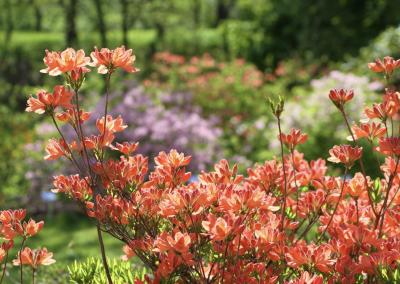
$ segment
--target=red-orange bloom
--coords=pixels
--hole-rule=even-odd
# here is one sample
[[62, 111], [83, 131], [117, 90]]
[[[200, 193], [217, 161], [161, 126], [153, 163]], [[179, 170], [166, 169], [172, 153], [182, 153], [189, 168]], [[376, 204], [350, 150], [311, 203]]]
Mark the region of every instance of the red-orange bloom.
[[114, 146], [110, 147], [115, 150], [117, 150], [123, 154], [128, 156], [135, 152], [139, 144], [137, 141], [137, 143], [123, 142], [122, 144], [117, 142], [115, 148]]
[[104, 130], [107, 132], [114, 133], [123, 131], [128, 126], [123, 124], [123, 120], [121, 116], [119, 116], [115, 119], [113, 119], [111, 115], [107, 115], [107, 119], [105, 127], [104, 126], [104, 117], [100, 118], [102, 119], [97, 120], [96, 125], [98, 129], [101, 134], [104, 134]]
[[90, 71], [85, 66], [89, 64], [90, 60], [90, 57], [85, 57], [85, 52], [81, 49], [76, 51], [72, 48], [68, 48], [61, 52], [57, 52], [51, 51], [46, 50], [46, 55], [43, 60], [47, 68], [41, 70], [39, 71], [43, 73], [47, 73], [52, 76], [57, 76], [63, 73], [79, 70], [86, 72]]
[[353, 197], [357, 198], [361, 196], [362, 194], [367, 192], [364, 176], [360, 173], [356, 173], [354, 177], [352, 178], [350, 182], [346, 183], [345, 184], [346, 191]]
[[107, 48], [103, 48], [99, 51], [95, 46], [95, 51], [91, 53], [91, 57], [93, 61], [90, 65], [98, 68], [98, 73], [103, 74], [112, 73], [116, 68], [121, 68], [128, 72], [133, 73], [140, 70], [133, 66], [136, 58], [131, 49], [126, 50], [124, 45], [113, 50]]
[[330, 161], [334, 163], [343, 163], [347, 168], [351, 168], [356, 160], [360, 159], [362, 154], [362, 148], [360, 147], [352, 147], [349, 145], [341, 145], [339, 146], [335, 145], [332, 149], [328, 150], [331, 156], [327, 159]]
[[17, 266], [21, 265], [28, 265], [35, 269], [39, 267], [37, 266], [44, 265], [50, 265], [56, 262], [52, 257], [53, 257], [53, 253], [49, 252], [48, 252], [46, 248], [41, 249], [33, 250], [28, 247], [25, 247], [22, 251], [22, 253], [19, 252], [17, 258], [13, 260], [13, 264]]
[[393, 155], [400, 156], [400, 138], [398, 137], [392, 137], [390, 138], [380, 138], [379, 141], [379, 146], [375, 149], [379, 152], [386, 155]]
[[210, 215], [209, 214], [208, 221], [202, 221], [202, 225], [205, 230], [210, 234], [212, 239], [216, 241], [220, 241], [226, 239], [229, 235], [233, 228], [226, 222], [226, 220], [220, 217], [216, 218], [214, 215]]
[[305, 143], [308, 137], [307, 134], [305, 134], [301, 133], [301, 130], [292, 128], [289, 134], [286, 134], [288, 135], [282, 133], [279, 137], [283, 144], [285, 144], [288, 149], [292, 151], [298, 145]]
[[155, 159], [156, 165], [161, 166], [169, 166], [175, 168], [186, 166], [190, 163], [191, 159], [191, 156], [187, 156], [185, 157], [183, 153], [179, 153], [175, 150], [173, 149], [167, 154], [164, 152], [160, 152], [158, 156]]
[[57, 107], [71, 108], [71, 100], [74, 94], [70, 92], [63, 86], [59, 85], [54, 88], [53, 94], [48, 93], [44, 90], [39, 91], [36, 95], [38, 98], [30, 97], [27, 102], [28, 106], [26, 109], [27, 112], [34, 112], [39, 114], [43, 114], [47, 111], [53, 111]]
[[[384, 136], [386, 132], [386, 129], [383, 124], [374, 122], [370, 123], [360, 123], [360, 125], [359, 126], [355, 124], [352, 127], [352, 131], [355, 139], [357, 140], [362, 138], [366, 138], [370, 141], [375, 140], [373, 139], [378, 138]], [[349, 135], [348, 140], [352, 141], [353, 138]]]
[[329, 93], [329, 97], [331, 100], [335, 105], [337, 107], [340, 109], [342, 109], [345, 104], [353, 98], [354, 94], [353, 90], [339, 89], [331, 89]]
[[30, 237], [36, 235], [43, 227], [44, 223], [43, 221], [37, 222], [31, 219], [26, 224], [24, 221], [24, 227], [25, 235]]
[[382, 73], [383, 72], [388, 75], [391, 75], [395, 69], [399, 68], [400, 64], [400, 60], [396, 60], [393, 58], [389, 56], [385, 56], [382, 63], [381, 59], [376, 59], [375, 62], [371, 63], [368, 63], [368, 67], [374, 72], [378, 73]]

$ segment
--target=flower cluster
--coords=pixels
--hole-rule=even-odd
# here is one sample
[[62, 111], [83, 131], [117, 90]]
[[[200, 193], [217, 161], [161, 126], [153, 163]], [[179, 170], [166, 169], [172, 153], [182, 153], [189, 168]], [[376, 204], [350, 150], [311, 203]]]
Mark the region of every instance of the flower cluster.
[[[89, 216], [95, 219], [99, 234], [99, 241], [108, 282], [113, 283], [107, 267], [101, 232], [105, 232], [124, 242], [125, 259], [135, 256], [152, 272], [146, 276], [146, 283], [321, 283], [357, 283], [363, 280], [373, 283], [380, 282], [381, 268], [396, 269], [400, 260], [400, 198], [398, 194], [400, 183], [398, 166], [400, 155], [397, 130], [394, 126], [399, 108], [399, 93], [387, 89], [382, 104], [383, 114], [362, 121], [360, 126], [350, 127], [346, 107], [358, 94], [345, 90], [333, 90], [327, 95], [339, 109], [349, 131], [351, 145], [338, 145], [331, 148], [329, 161], [342, 166], [345, 174], [341, 177], [330, 176], [324, 159], [308, 161], [296, 146], [306, 142], [307, 136], [294, 128], [287, 134], [281, 131], [280, 119], [284, 117], [284, 105], [282, 100], [278, 120], [279, 137], [282, 147], [281, 156], [249, 168], [246, 175], [239, 174], [238, 165], [230, 165], [228, 161], [222, 160], [214, 166], [214, 170], [200, 173], [197, 181], [190, 181], [191, 173], [187, 170], [192, 158], [175, 150], [160, 152], [154, 159], [154, 167], [150, 167], [148, 157], [136, 153], [138, 145], [133, 141], [115, 142], [115, 137], [127, 129], [122, 117], [109, 115], [106, 102], [103, 117], [98, 119], [96, 133], [86, 136], [79, 101], [79, 88], [75, 88], [73, 106], [52, 106], [52, 111], [43, 112], [52, 117], [58, 131], [57, 114], [68, 111], [72, 114], [68, 122], [75, 131], [75, 140], [66, 141], [61, 130], [59, 139], [52, 140], [47, 150], [49, 159], [65, 158], [75, 165], [77, 173], [70, 176], [56, 176], [54, 182], [54, 190], [66, 195], [80, 204]], [[370, 142], [378, 155], [385, 154], [385, 162], [378, 160], [383, 176], [375, 179], [366, 175], [361, 148], [357, 140], [365, 138]], [[39, 252], [20, 252], [46, 263], [50, 261]], [[110, 70], [105, 83], [110, 84], [111, 66], [104, 63], [99, 71]], [[163, 55], [162, 60], [168, 60], [173, 64], [179, 64], [180, 58]], [[210, 67], [214, 61], [204, 58], [202, 64]], [[361, 170], [350, 176], [356, 162]], [[290, 150], [285, 153], [283, 144]], [[106, 54], [114, 53], [105, 49]]]
[[0, 236], [3, 240], [0, 249], [0, 263], [3, 263], [2, 276], [1, 274], [0, 283], [3, 283], [10, 251], [14, 246], [17, 238], [21, 239], [21, 245], [16, 257], [12, 262], [15, 266], [20, 266], [20, 279], [22, 284], [22, 265], [29, 265], [32, 269], [32, 276], [34, 280], [36, 270], [42, 265], [48, 265], [52, 264], [56, 261], [51, 257], [54, 255], [45, 248], [33, 250], [25, 246], [27, 239], [36, 235], [42, 230], [44, 223], [43, 221], [37, 222], [32, 219], [26, 220], [26, 209], [18, 209], [16, 210], [8, 210], [0, 211]]

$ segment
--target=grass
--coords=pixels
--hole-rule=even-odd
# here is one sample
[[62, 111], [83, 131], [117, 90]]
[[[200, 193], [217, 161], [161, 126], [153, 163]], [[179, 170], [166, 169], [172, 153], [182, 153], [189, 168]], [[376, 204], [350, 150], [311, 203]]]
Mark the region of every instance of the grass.
[[[13, 31], [9, 45], [13, 49], [20, 47], [25, 47], [29, 48], [33, 46], [47, 46], [47, 48], [65, 48], [65, 38], [63, 33], [59, 32], [47, 32], [25, 31]], [[139, 47], [139, 48], [147, 46], [152, 43], [155, 39], [156, 34], [154, 30], [148, 29], [150, 30], [130, 30], [128, 33], [128, 40], [131, 46], [135, 48]], [[101, 47], [100, 36], [96, 33], [89, 33], [91, 34], [80, 33], [78, 39], [80, 45], [90, 47], [92, 48], [95, 45]], [[119, 31], [109, 31], [107, 34], [110, 47], [116, 46], [122, 44], [122, 33]], [[0, 40], [5, 38], [4, 32], [0, 32]]]

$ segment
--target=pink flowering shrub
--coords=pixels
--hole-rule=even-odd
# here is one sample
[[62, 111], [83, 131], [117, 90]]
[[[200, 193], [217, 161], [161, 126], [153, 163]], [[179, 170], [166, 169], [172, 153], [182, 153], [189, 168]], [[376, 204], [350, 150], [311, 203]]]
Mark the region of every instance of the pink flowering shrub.
[[[109, 283], [113, 283], [108, 267], [102, 233], [110, 234], [124, 243], [125, 258], [137, 257], [151, 272], [146, 276], [145, 283], [375, 283], [384, 281], [388, 271], [397, 269], [400, 258], [400, 197], [398, 193], [400, 187], [398, 114], [400, 107], [400, 93], [390, 88], [390, 77], [399, 65], [393, 58], [369, 64], [374, 72], [383, 72], [389, 83], [381, 101], [364, 110], [368, 119], [353, 125], [349, 123], [346, 107], [356, 95], [352, 90], [334, 89], [327, 95], [342, 116], [349, 133], [350, 144], [336, 145], [329, 152], [328, 162], [341, 165], [345, 175], [337, 177], [329, 175], [326, 161], [322, 158], [308, 162], [296, 147], [306, 142], [308, 136], [295, 128], [286, 133], [281, 130], [281, 121], [284, 117], [284, 100], [268, 103], [277, 122], [280, 156], [248, 169], [246, 175], [239, 175], [237, 165], [231, 165], [225, 160], [219, 161], [211, 172], [202, 172], [197, 182], [190, 182], [191, 173], [186, 170], [192, 158], [174, 150], [159, 153], [154, 159], [155, 165], [150, 171], [147, 157], [134, 153], [140, 145], [132, 141], [114, 143], [116, 136], [127, 128], [122, 117], [109, 115], [108, 102], [96, 122], [97, 134], [86, 135], [85, 123], [92, 114], [82, 109], [80, 89], [90, 66], [97, 67], [99, 73], [103, 75], [109, 91], [112, 77], [120, 67], [130, 73], [136, 72], [132, 51], [121, 47], [114, 50], [103, 49], [92, 52], [91, 59], [81, 50], [68, 49], [62, 52], [47, 52], [44, 60], [47, 67], [44, 71], [52, 75], [65, 75], [65, 85], [56, 87], [53, 92], [42, 91], [28, 100], [27, 111], [48, 115], [53, 121], [60, 136], [49, 140], [45, 160], [64, 158], [76, 166], [76, 175], [54, 177], [54, 191], [64, 194], [77, 202], [96, 223], [104, 268]], [[366, 175], [363, 162], [363, 150], [357, 143], [364, 138], [373, 146], [381, 171], [381, 177], [370, 177]], [[60, 129], [59, 122], [70, 124], [75, 132], [75, 138], [67, 141]], [[360, 172], [354, 172], [354, 164], [359, 164]]]

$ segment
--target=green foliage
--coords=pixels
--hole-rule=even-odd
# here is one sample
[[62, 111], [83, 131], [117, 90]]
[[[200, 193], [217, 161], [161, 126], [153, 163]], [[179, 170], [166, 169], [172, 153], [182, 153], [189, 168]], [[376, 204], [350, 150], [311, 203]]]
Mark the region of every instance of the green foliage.
[[[100, 259], [91, 257], [81, 262], [76, 261], [68, 267], [69, 274], [71, 283], [80, 284], [101, 284], [107, 282], [106, 276], [104, 272], [102, 261]], [[134, 267], [131, 263], [126, 261], [113, 259], [108, 262], [113, 283], [117, 284], [134, 283], [135, 279], [143, 280], [146, 273], [146, 269], [142, 267]]]
[[393, 268], [380, 266], [378, 270], [378, 275], [379, 279], [381, 282], [379, 283], [400, 283], [400, 267]]
[[31, 122], [29, 122], [26, 116], [11, 112], [6, 106], [0, 105], [0, 132], [1, 136], [0, 143], [0, 154], [1, 158], [0, 167], [0, 208], [12, 199], [25, 193], [27, 187], [27, 183], [24, 177], [28, 167], [20, 161], [24, 158], [24, 144], [32, 140]]

